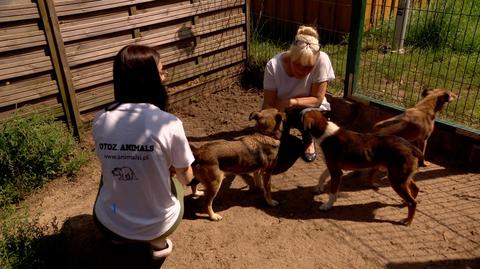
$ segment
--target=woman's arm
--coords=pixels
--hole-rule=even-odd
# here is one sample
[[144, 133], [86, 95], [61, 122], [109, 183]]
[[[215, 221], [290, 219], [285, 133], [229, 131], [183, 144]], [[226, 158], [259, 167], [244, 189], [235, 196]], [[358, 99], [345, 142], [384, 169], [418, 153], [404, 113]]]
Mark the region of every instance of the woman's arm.
[[262, 109], [271, 108], [277, 108], [277, 91], [275, 90], [264, 90], [264, 97], [263, 102]]
[[176, 176], [179, 181], [181, 184], [186, 186], [193, 178], [193, 172], [191, 166], [187, 166], [189, 167], [179, 168], [175, 168]]
[[298, 108], [315, 107], [319, 107], [322, 103], [326, 93], [328, 83], [329, 82], [326, 81], [318, 83], [313, 83], [311, 89], [310, 96], [306, 97], [301, 97], [293, 98], [289, 99], [289, 104], [288, 108]]

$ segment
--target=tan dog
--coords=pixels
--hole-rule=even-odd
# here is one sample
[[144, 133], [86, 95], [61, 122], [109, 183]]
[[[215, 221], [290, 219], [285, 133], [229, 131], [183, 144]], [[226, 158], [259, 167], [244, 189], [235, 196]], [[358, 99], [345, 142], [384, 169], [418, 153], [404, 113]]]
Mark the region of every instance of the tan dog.
[[[342, 170], [353, 170], [367, 168], [385, 167], [388, 171], [388, 177], [392, 187], [406, 203], [408, 207], [408, 217], [401, 222], [408, 226], [412, 221], [416, 210], [416, 199], [419, 189], [413, 181], [412, 176], [417, 168], [418, 158], [422, 157], [421, 151], [403, 138], [395, 136], [388, 136], [373, 134], [363, 134], [347, 130], [338, 126], [332, 122], [328, 121], [321, 112], [315, 111], [307, 111], [304, 116], [304, 128], [310, 131], [313, 137], [315, 137], [323, 152], [328, 170], [331, 176], [331, 188], [328, 201], [320, 206], [320, 210], [327, 210], [331, 208], [336, 200], [339, 192], [343, 173]], [[324, 182], [318, 182], [321, 187]], [[324, 180], [323, 175], [319, 180]]]
[[232, 141], [222, 141], [205, 144], [198, 148], [191, 147], [196, 160], [192, 165], [194, 176], [205, 188], [205, 207], [210, 219], [217, 221], [223, 218], [213, 211], [212, 204], [214, 199], [217, 194], [226, 173], [236, 174], [240, 175], [254, 172], [262, 177], [263, 181], [264, 196], [267, 202], [270, 206], [274, 206], [279, 203], [271, 198], [271, 187], [270, 182], [272, 171], [275, 166], [279, 149], [285, 114], [275, 109], [271, 108], [256, 112], [251, 113], [250, 120], [256, 120], [256, 133], [251, 135], [244, 136], [240, 140]]
[[[422, 91], [422, 98], [415, 106], [398, 115], [388, 119], [381, 121], [374, 125], [372, 132], [383, 135], [394, 135], [399, 136], [407, 140], [420, 149], [425, 156], [425, 152], [427, 141], [434, 129], [434, 124], [436, 113], [444, 108], [448, 102], [454, 100], [457, 96], [450, 91], [442, 89], [431, 89]], [[418, 161], [420, 166], [427, 166], [429, 163], [422, 158]]]

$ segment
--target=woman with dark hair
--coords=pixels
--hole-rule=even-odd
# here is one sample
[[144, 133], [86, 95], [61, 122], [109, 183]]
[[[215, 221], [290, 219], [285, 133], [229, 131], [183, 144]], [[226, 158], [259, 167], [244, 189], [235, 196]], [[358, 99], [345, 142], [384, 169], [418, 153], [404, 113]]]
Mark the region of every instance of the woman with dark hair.
[[[96, 153], [101, 162], [102, 174], [101, 184], [94, 207], [94, 219], [102, 231], [114, 242], [148, 242], [152, 247], [154, 258], [163, 258], [172, 252], [172, 242], [167, 238], [177, 227], [183, 216], [183, 188], [179, 183], [187, 185], [193, 177], [191, 166], [194, 158], [185, 135], [182, 123], [177, 117], [165, 111], [167, 103], [167, 93], [162, 83], [166, 76], [158, 52], [149, 47], [140, 45], [130, 45], [121, 49], [115, 58], [113, 71], [115, 103], [97, 114], [93, 123], [93, 133]], [[171, 177], [170, 167], [174, 168], [177, 177]]]

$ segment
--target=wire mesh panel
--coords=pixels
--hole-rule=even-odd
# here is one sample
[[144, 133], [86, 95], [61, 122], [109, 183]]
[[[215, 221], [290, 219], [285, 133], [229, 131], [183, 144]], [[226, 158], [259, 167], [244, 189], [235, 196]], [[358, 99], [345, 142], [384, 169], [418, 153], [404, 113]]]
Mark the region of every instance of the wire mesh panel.
[[[384, 5], [383, 1], [372, 1], [371, 6], [367, 5], [367, 9], [381, 16], [371, 16], [366, 24], [362, 47], [360, 67], [360, 75], [354, 95], [364, 96], [369, 99], [400, 107], [411, 107], [420, 100], [422, 89], [433, 88], [446, 88], [458, 94], [458, 99], [448, 105], [447, 109], [438, 117], [454, 125], [459, 124], [478, 132], [480, 128], [480, 105], [479, 98], [480, 84], [479, 65], [480, 43], [480, 0], [453, 0], [421, 1], [401, 0], [397, 2], [392, 1], [390, 7]], [[385, 12], [385, 10], [392, 10], [397, 12]]]
[[[272, 1], [266, 0], [264, 1], [252, 1], [251, 41], [249, 51], [249, 58], [250, 62], [249, 67], [256, 66], [263, 67], [271, 57], [280, 52], [287, 50], [294, 38], [299, 25], [307, 25], [315, 27], [320, 36], [321, 49], [328, 54], [332, 63], [335, 73], [336, 79], [329, 84], [328, 92], [334, 95], [343, 95], [343, 80], [345, 76], [345, 72], [348, 42], [347, 42], [350, 22], [351, 6], [351, 1], [312, 0], [304, 1]], [[257, 78], [258, 81], [263, 78]]]

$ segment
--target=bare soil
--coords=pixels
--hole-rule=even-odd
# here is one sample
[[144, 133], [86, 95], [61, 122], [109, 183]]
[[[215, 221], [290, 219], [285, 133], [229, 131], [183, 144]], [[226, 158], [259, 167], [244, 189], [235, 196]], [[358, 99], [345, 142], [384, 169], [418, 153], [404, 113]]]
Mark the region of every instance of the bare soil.
[[[401, 226], [398, 221], [406, 216], [407, 210], [386, 181], [378, 181], [382, 185], [377, 191], [371, 188], [361, 173], [346, 173], [340, 197], [332, 210], [323, 212], [318, 209], [326, 194], [316, 195], [313, 189], [320, 174], [326, 169], [321, 156], [316, 162], [308, 164], [299, 159], [291, 169], [272, 178], [273, 198], [281, 203], [273, 208], [266, 204], [260, 192], [249, 190], [246, 183], [239, 178], [227, 178], [214, 202], [215, 211], [223, 216], [223, 221], [212, 222], [200, 210], [202, 198], [193, 199], [188, 189], [185, 199], [186, 209], [183, 222], [171, 237], [175, 252], [164, 261], [162, 268], [423, 268], [480, 268], [480, 175], [453, 167], [444, 167], [434, 163], [430, 167], [421, 169], [414, 178], [421, 189], [417, 213], [411, 227]], [[76, 180], [57, 179], [22, 203], [32, 216], [38, 216], [41, 224], [57, 223], [59, 231], [51, 236], [57, 243], [48, 251], [57, 268], [159, 268], [161, 263], [151, 263], [145, 246], [115, 246], [106, 241], [93, 224], [92, 211], [100, 177], [99, 162], [94, 157]], [[197, 99], [186, 106], [174, 107], [171, 111], [183, 121], [189, 140], [195, 144], [221, 139], [232, 139], [249, 132], [252, 123], [247, 120], [250, 113], [259, 109], [261, 102], [261, 93], [256, 90], [245, 90], [237, 85], [226, 90]]]

